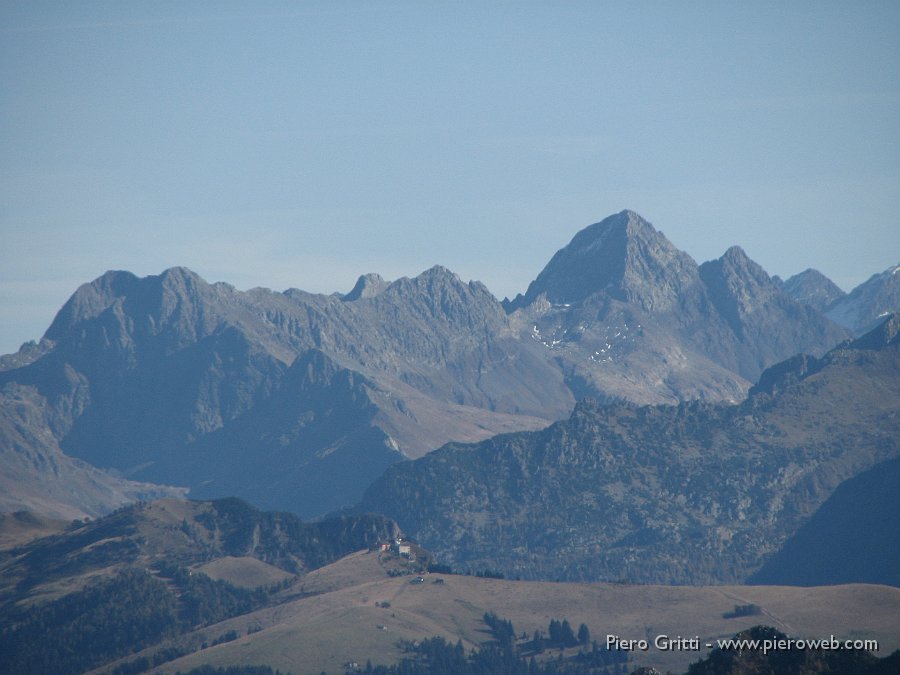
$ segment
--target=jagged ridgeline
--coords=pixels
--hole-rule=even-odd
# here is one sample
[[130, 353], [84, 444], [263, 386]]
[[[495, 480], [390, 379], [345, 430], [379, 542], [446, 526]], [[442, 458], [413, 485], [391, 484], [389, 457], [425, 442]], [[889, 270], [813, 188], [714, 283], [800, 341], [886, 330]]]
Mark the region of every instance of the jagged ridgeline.
[[[396, 537], [400, 533], [395, 524], [381, 516], [347, 516], [305, 524], [292, 514], [261, 512], [238, 499], [228, 499], [209, 502], [164, 501], [129, 506], [96, 521], [73, 525], [64, 533], [35, 541], [0, 556], [0, 673], [81, 673], [181, 634], [263, 607], [273, 594], [286, 587], [295, 576], [321, 567], [350, 553]], [[178, 648], [155, 656], [162, 660], [179, 657]], [[184, 643], [181, 648], [184, 654], [201, 646]]]
[[[291, 290], [281, 294], [262, 289], [240, 292], [225, 284], [208, 284], [187, 269], [172, 269], [157, 277], [140, 279], [126, 272], [111, 272], [78, 290], [60, 312], [41, 343], [6, 361], [0, 380], [4, 460], [26, 478], [18, 446], [40, 463], [77, 473], [69, 458], [76, 457], [134, 480], [191, 487], [193, 497], [240, 495], [263, 507], [287, 509], [311, 517], [354, 503], [368, 484], [392, 462], [423, 453], [452, 439], [479, 439], [501, 431], [539, 427], [566, 413], [574, 402], [562, 376], [537, 345], [519, 340], [503, 308], [480, 283], [466, 283], [438, 266], [416, 278], [395, 281], [375, 296], [365, 292], [355, 300]], [[114, 494], [76, 501], [63, 486], [34, 507], [67, 515], [78, 510], [94, 516]], [[30, 481], [34, 494], [42, 491], [40, 479]], [[132, 484], [130, 495], [148, 488]]]
[[258, 505], [313, 517], [357, 502], [368, 485], [393, 463], [420, 456], [448, 442], [477, 442], [499, 433], [539, 429], [568, 416], [579, 398], [647, 404], [688, 400], [739, 401], [764, 368], [800, 352], [819, 356], [850, 334], [812, 307], [797, 300], [735, 246], [718, 260], [699, 265], [637, 214], [625, 210], [581, 231], [549, 261], [523, 296], [501, 303], [480, 282], [466, 282], [439, 265], [415, 277], [389, 282], [374, 274], [363, 275], [349, 294], [316, 295], [293, 289], [281, 293], [259, 288], [241, 292], [224, 283], [210, 284], [183, 267], [141, 279], [127, 272], [110, 272], [79, 288], [61, 310], [41, 341], [0, 360], [0, 506], [11, 511], [24, 508], [68, 518], [103, 513], [129, 500], [177, 494], [179, 485], [200, 499], [237, 495]]
[[[874, 331], [821, 357], [795, 357], [765, 372], [748, 400], [739, 405], [692, 402], [674, 406], [600, 405], [585, 399], [569, 418], [540, 431], [502, 435], [477, 444], [451, 444], [416, 461], [393, 466], [367, 492], [361, 507], [390, 515], [442, 561], [462, 569], [496, 569], [509, 577], [697, 584], [745, 581], [823, 505], [842, 482], [900, 456], [900, 317], [895, 315]], [[897, 519], [893, 516], [868, 535], [867, 551], [876, 558], [863, 580], [846, 566], [828, 581], [895, 583]], [[896, 495], [884, 505], [872, 504], [873, 514], [897, 511]], [[838, 552], [850, 541], [830, 541]]]

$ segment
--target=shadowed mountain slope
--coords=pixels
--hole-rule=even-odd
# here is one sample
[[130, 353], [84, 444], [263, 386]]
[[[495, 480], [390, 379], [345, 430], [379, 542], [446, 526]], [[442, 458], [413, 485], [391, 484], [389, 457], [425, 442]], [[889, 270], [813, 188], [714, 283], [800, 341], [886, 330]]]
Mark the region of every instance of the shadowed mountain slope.
[[880, 464], [841, 484], [832, 495], [816, 512], [749, 581], [758, 584], [814, 586], [856, 582], [885, 584], [900, 587], [900, 498], [900, 460], [895, 459]]
[[184, 495], [185, 489], [126, 480], [64, 454], [58, 446], [47, 418], [49, 410], [45, 400], [33, 387], [7, 383], [0, 391], [0, 514], [26, 510], [64, 520], [99, 516], [114, 508], [134, 501]]

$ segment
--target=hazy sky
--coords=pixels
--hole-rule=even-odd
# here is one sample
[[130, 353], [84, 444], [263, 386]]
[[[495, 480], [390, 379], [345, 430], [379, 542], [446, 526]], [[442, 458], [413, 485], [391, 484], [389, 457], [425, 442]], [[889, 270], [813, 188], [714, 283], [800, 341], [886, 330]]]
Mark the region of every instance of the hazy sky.
[[900, 260], [900, 2], [287, 2], [0, 2], [0, 7], [0, 353], [15, 351], [23, 340], [39, 338], [74, 288], [112, 268], [153, 275], [174, 264], [188, 266], [210, 281], [324, 292], [348, 291], [362, 272], [410, 277], [439, 262], [467, 279], [481, 279], [499, 297], [522, 292], [555, 251], [583, 227], [627, 207], [641, 214], [699, 262], [716, 257], [737, 243], [772, 274], [787, 276], [814, 266], [847, 289]]

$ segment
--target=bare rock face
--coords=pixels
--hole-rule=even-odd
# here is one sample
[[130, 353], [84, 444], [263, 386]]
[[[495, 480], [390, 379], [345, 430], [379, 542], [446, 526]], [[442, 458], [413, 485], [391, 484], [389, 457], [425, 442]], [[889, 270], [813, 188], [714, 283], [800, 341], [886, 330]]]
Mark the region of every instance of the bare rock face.
[[766, 367], [800, 352], [821, 354], [850, 334], [792, 298], [738, 247], [731, 248], [721, 259], [699, 265], [634, 212], [624, 211], [579, 232], [566, 247], [557, 252], [525, 293], [504, 306], [523, 326], [523, 337], [530, 337], [551, 351], [562, 366], [569, 385], [579, 396], [588, 395], [603, 400], [625, 399], [645, 403], [672, 402], [695, 398], [738, 401]]

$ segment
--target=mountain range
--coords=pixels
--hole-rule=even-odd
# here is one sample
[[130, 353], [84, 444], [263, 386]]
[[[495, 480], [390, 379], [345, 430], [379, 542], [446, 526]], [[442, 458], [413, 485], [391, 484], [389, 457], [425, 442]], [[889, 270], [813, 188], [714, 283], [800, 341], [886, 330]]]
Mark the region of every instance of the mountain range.
[[[75, 290], [41, 339], [0, 358], [0, 672], [130, 672], [235, 665], [351, 671], [360, 658], [407, 665], [438, 645], [461, 660], [495, 656], [488, 633], [507, 625], [513, 652], [530, 653], [553, 672], [582, 672], [584, 658], [597, 660], [590, 672], [612, 672], [597, 643], [545, 645], [540, 633], [556, 615], [634, 637], [687, 629], [709, 642], [764, 622], [795, 635], [873, 636], [894, 648], [900, 532], [900, 276], [893, 267], [847, 293], [811, 268], [785, 281], [769, 275], [738, 246], [700, 265], [634, 212], [624, 210], [578, 232], [515, 299], [498, 301], [487, 288], [437, 265], [412, 279], [363, 274], [346, 295], [234, 288], [178, 267], [144, 278], [114, 270]], [[632, 661], [669, 670], [686, 668], [696, 653], [658, 652]], [[855, 652], [855, 668], [887, 673], [896, 663]], [[715, 652], [692, 668], [721, 669], [729, 657]], [[727, 667], [763, 672], [753, 654]], [[817, 653], [803, 666], [811, 672], [829, 660]], [[520, 639], [497, 610], [528, 632]]]
[[[77, 289], [40, 340], [0, 359], [0, 461], [17, 486], [1, 505], [8, 511], [28, 505], [55, 515], [97, 515], [132, 498], [184, 492], [196, 497], [242, 496], [261, 507], [291, 510], [308, 518], [354, 504], [388, 465], [422, 456], [445, 443], [481, 441], [499, 433], [540, 429], [569, 415], [578, 399], [656, 405], [690, 400], [740, 402], [763, 369], [798, 353], [821, 354], [851, 335], [766, 272], [735, 246], [718, 259], [699, 265], [635, 212], [625, 210], [581, 231], [552, 258], [523, 295], [500, 303], [480, 282], [467, 282], [439, 265], [415, 277], [389, 282], [374, 274], [363, 275], [348, 294], [315, 295], [295, 289], [239, 291], [225, 283], [210, 284], [183, 267], [141, 279], [127, 272], [109, 272]], [[854, 302], [876, 313], [893, 296], [882, 291], [858, 294]], [[44, 486], [44, 467], [54, 464], [71, 487]]]

